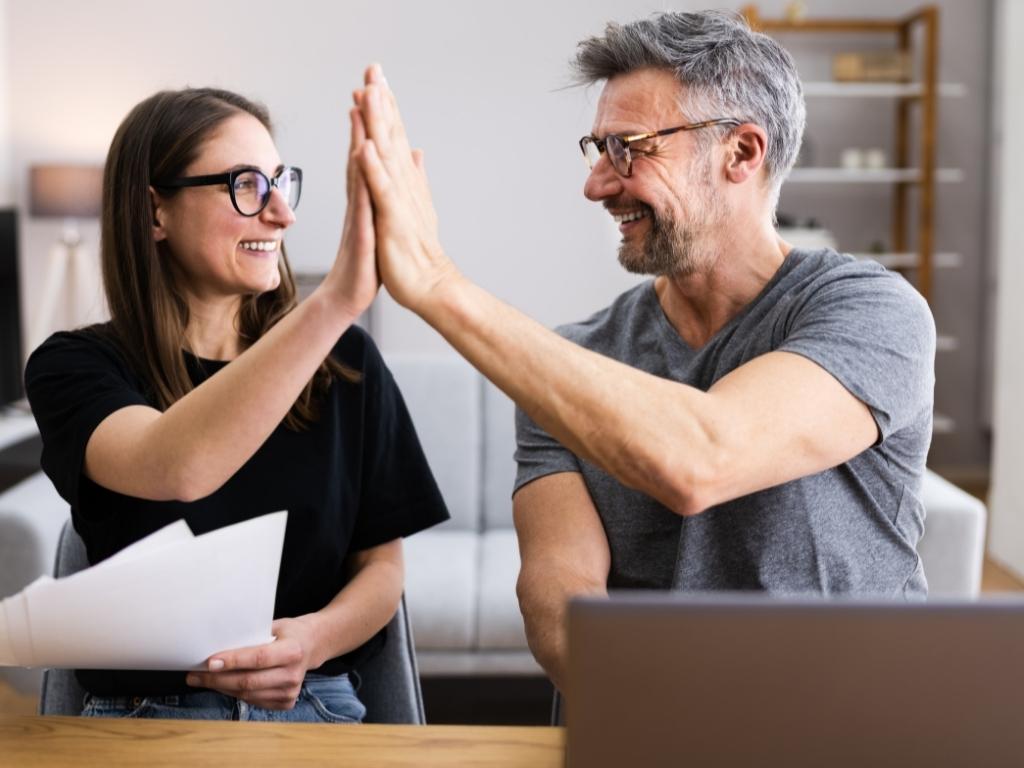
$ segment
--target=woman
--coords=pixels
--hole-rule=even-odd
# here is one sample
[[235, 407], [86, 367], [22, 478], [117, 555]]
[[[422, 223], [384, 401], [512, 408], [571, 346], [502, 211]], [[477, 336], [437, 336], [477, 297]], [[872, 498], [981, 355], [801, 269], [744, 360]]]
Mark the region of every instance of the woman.
[[[321, 285], [300, 306], [282, 243], [301, 193], [302, 171], [281, 164], [265, 108], [229, 92], [209, 88], [157, 93], [137, 106], [121, 124], [110, 147], [104, 175], [102, 249], [104, 284], [112, 319], [106, 324], [54, 335], [32, 354], [26, 370], [26, 387], [44, 443], [42, 466], [67, 502], [93, 564], [180, 517], [198, 534], [273, 511], [289, 510], [270, 645], [217, 653], [201, 673], [80, 670], [77, 675], [88, 692], [84, 715], [112, 716], [359, 721], [366, 713], [355, 692], [357, 670], [384, 642], [380, 632], [397, 608], [403, 586], [402, 538], [448, 517], [399, 392], [370, 339], [353, 324], [378, 291], [371, 209], [363, 178], [350, 168], [346, 181], [350, 201], [336, 260]], [[350, 160], [365, 140], [358, 111], [353, 109]]]

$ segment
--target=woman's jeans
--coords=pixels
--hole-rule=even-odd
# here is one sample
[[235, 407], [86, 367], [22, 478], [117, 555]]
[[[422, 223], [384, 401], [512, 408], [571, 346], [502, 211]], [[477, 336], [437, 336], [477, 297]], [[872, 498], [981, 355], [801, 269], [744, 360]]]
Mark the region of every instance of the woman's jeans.
[[367, 710], [358, 698], [349, 675], [328, 676], [307, 674], [293, 710], [270, 710], [250, 705], [238, 699], [213, 691], [206, 690], [178, 695], [143, 697], [100, 697], [87, 695], [82, 715], [92, 717], [127, 718], [154, 718], [204, 720], [227, 720], [316, 723], [360, 723], [365, 716]]

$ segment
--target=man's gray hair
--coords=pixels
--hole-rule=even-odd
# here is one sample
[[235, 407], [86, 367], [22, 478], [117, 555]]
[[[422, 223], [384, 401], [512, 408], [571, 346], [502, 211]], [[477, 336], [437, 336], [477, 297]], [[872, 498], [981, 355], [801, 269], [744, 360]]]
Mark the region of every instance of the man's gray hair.
[[695, 13], [665, 12], [623, 25], [609, 22], [603, 36], [590, 37], [579, 44], [574, 65], [577, 83], [590, 84], [645, 68], [672, 70], [686, 90], [681, 108], [686, 119], [694, 122], [721, 117], [732, 117], [761, 126], [767, 133], [766, 174], [775, 194], [797, 158], [805, 123], [805, 107], [802, 89], [793, 60], [787, 51], [770, 37], [752, 31], [742, 16], [721, 10]]

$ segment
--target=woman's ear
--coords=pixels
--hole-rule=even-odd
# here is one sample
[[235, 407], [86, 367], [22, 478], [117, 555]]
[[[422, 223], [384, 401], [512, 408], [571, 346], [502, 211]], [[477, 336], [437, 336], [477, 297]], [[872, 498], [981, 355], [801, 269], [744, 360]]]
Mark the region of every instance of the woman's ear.
[[730, 135], [726, 168], [726, 175], [729, 180], [735, 183], [742, 183], [748, 179], [755, 176], [764, 164], [767, 147], [767, 135], [761, 127], [751, 123], [745, 123], [732, 130]]
[[164, 201], [154, 187], [150, 186], [149, 191], [152, 212], [153, 230], [154, 241], [159, 242], [167, 239], [167, 234], [164, 228], [164, 218], [166, 214], [164, 206]]

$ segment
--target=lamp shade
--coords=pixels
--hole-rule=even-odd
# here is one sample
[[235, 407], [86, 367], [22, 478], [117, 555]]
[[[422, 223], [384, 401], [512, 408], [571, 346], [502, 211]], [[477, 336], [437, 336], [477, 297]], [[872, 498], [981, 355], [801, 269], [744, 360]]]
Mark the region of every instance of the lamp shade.
[[103, 166], [71, 165], [42, 165], [30, 167], [30, 215], [37, 217], [97, 218], [101, 211]]

